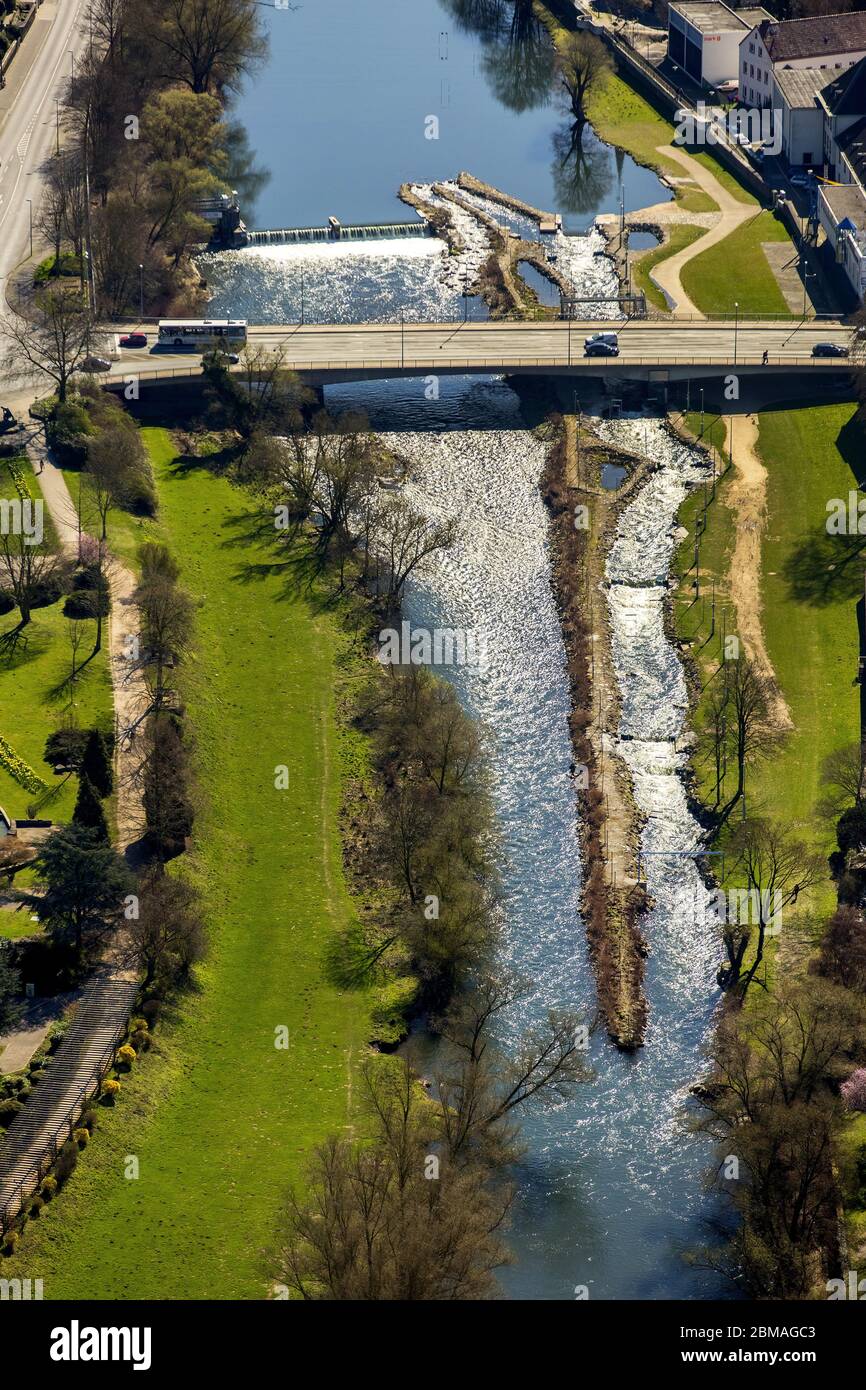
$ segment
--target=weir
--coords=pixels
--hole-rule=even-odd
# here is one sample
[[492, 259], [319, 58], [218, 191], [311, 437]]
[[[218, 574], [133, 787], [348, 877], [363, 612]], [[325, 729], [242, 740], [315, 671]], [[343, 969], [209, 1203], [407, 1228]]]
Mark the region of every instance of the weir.
[[421, 237], [433, 234], [433, 229], [427, 220], [373, 224], [344, 225], [335, 218], [330, 218], [327, 226], [255, 230], [247, 232], [247, 245], [269, 245], [326, 242], [376, 240], [409, 237]]

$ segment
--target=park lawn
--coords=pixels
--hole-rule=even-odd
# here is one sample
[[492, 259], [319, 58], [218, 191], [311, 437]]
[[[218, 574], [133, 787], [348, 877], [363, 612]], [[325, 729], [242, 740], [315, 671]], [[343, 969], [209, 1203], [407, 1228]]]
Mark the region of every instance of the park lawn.
[[[107, 653], [104, 649], [80, 671], [73, 686], [68, 683], [71, 667], [68, 620], [63, 617], [63, 599], [52, 606], [35, 610], [24, 640], [12, 654], [0, 654], [0, 733], [30, 768], [57, 794], [46, 801], [44, 794], [24, 789], [5, 768], [0, 767], [0, 805], [14, 818], [25, 818], [33, 806], [46, 818], [63, 821], [71, 818], [77, 793], [77, 779], [57, 778], [42, 758], [47, 737], [71, 717], [81, 727], [99, 727], [109, 733], [113, 727], [113, 706]], [[0, 497], [18, 497], [7, 466], [5, 461], [0, 462]], [[42, 498], [39, 484], [26, 458], [23, 462], [26, 482], [34, 501]], [[0, 618], [0, 636], [13, 630], [19, 621], [17, 609]], [[95, 637], [95, 624], [88, 623], [78, 663], [88, 655]], [[56, 535], [46, 508], [44, 512], [45, 540], [56, 547]]]
[[650, 272], [660, 263], [690, 245], [706, 232], [706, 228], [688, 224], [671, 225], [669, 238], [663, 245], [645, 252], [633, 263], [632, 278], [635, 288], [643, 291], [649, 303], [663, 311], [670, 311], [663, 291], [652, 281]]
[[763, 550], [762, 590], [765, 633], [769, 655], [791, 710], [795, 730], [779, 754], [761, 768], [756, 780], [762, 797], [788, 820], [807, 824], [817, 845], [834, 849], [833, 826], [815, 817], [822, 763], [833, 750], [859, 740], [859, 686], [853, 684], [858, 672], [859, 642], [856, 605], [863, 588], [863, 566], [856, 563], [837, 580], [828, 578], [845, 538], [826, 536], [827, 499], [844, 498], [858, 485], [850, 464], [854, 451], [864, 452], [862, 430], [853, 420], [857, 405], [847, 403], [761, 412], [759, 450], [768, 472], [767, 527]]
[[[0, 460], [0, 498], [17, 499], [19, 494], [10, 470], [10, 465], [17, 465], [19, 469], [31, 498], [35, 501], [43, 500], [41, 488], [37, 477], [33, 472], [29, 458], [22, 456], [9, 460]], [[45, 543], [55, 551], [58, 546], [58, 538], [51, 516], [43, 502], [43, 534]]]
[[741, 203], [754, 205], [756, 209], [759, 205], [759, 200], [728, 168], [717, 160], [705, 150], [689, 148], [689, 153], [712, 174], [728, 193]]
[[707, 315], [733, 314], [736, 301], [741, 316], [764, 314], [791, 316], [791, 312], [779, 287], [762, 248], [762, 243], [789, 240], [787, 232], [779, 221], [768, 211], [761, 211], [720, 242], [698, 255], [682, 267], [680, 278], [685, 291], [701, 311]]
[[[827, 594], [810, 592], [834, 574], [835, 555], [828, 552], [825, 526], [827, 500], [846, 496], [857, 485], [850, 463], [863, 448], [860, 428], [851, 423], [857, 406], [850, 403], [760, 413], [759, 449], [767, 470], [767, 522], [762, 559], [763, 624], [768, 653], [796, 726], [773, 754], [748, 771], [749, 811], [784, 822], [824, 854], [835, 848], [834, 827], [817, 811], [822, 763], [833, 750], [859, 738], [859, 688], [852, 684], [857, 672], [859, 649], [856, 603], [862, 588], [862, 567], [852, 566], [844, 581], [831, 579]], [[679, 520], [690, 532], [677, 551], [678, 591], [675, 598], [677, 632], [692, 643], [691, 653], [700, 670], [705, 699], [709, 678], [722, 660], [722, 633], [735, 630], [735, 616], [724, 600], [725, 580], [734, 544], [734, 516], [725, 504], [727, 477], [718, 485], [716, 501], [707, 510], [707, 527], [701, 539], [702, 602], [690, 606], [695, 519], [703, 499], [695, 493], [681, 507]], [[714, 800], [714, 771], [707, 761], [694, 760], [697, 787], [710, 806]], [[836, 900], [829, 874], [825, 886], [810, 897], [810, 908], [820, 917], [830, 915]], [[714, 577], [717, 586], [716, 633], [710, 640], [708, 587]], [[708, 421], [704, 437], [720, 442], [722, 423]], [[687, 422], [697, 434], [700, 425], [692, 414]]]
[[[617, 75], [611, 73], [605, 82], [591, 92], [588, 104], [588, 113], [592, 126], [603, 140], [627, 151], [637, 162], [660, 171], [678, 181], [673, 188], [675, 200], [683, 210], [695, 212], [717, 211], [719, 207], [712, 198], [696, 185], [689, 186], [682, 165], [659, 152], [659, 147], [672, 144], [675, 132], [673, 124], [659, 114], [654, 107]], [[721, 167], [710, 159], [709, 169], [721, 179]]]
[[[368, 994], [339, 991], [326, 977], [325, 958], [336, 931], [351, 923], [354, 910], [343, 879], [339, 819], [344, 744], [337, 729], [334, 689], [348, 641], [316, 594], [295, 591], [286, 570], [273, 570], [271, 550], [255, 536], [258, 511], [246, 496], [204, 466], [177, 469], [169, 434], [154, 429], [144, 432], [159, 482], [161, 524], [182, 567], [182, 580], [197, 601], [197, 652], [185, 665], [185, 693], [203, 797], [191, 852], [173, 871], [190, 874], [202, 891], [212, 944], [197, 994], [183, 998], [175, 1018], [159, 1025], [156, 1050], [141, 1058], [115, 1111], [103, 1111], [97, 1136], [62, 1195], [29, 1230], [17, 1257], [4, 1263], [4, 1272], [39, 1266], [48, 1298], [224, 1299], [265, 1297], [274, 1276], [275, 1229], [287, 1186], [301, 1177], [314, 1146], [329, 1134], [351, 1132], [359, 1107], [356, 1067], [370, 1035]], [[289, 790], [275, 790], [275, 768], [289, 767]], [[126, 1155], [139, 1159], [138, 1180], [124, 1178]], [[275, 1048], [276, 1029], [288, 1027], [289, 1049]]]

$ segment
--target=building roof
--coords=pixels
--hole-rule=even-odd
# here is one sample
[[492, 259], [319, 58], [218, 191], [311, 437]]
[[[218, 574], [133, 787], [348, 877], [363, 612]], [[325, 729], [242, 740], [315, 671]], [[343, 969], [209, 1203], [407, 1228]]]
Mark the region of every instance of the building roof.
[[815, 107], [818, 103], [818, 97], [827, 85], [827, 69], [811, 68], [795, 69], [791, 68], [775, 70], [774, 76], [775, 81], [783, 96], [788, 107], [798, 109]]
[[849, 12], [843, 14], [809, 17], [783, 21], [765, 21], [758, 25], [762, 40], [773, 63], [817, 57], [827, 54], [854, 52], [866, 49], [866, 12]]
[[866, 114], [866, 59], [861, 59], [849, 67], [838, 77], [826, 84], [822, 91], [821, 101], [828, 113], [838, 116], [860, 116]]
[[866, 179], [866, 114], [846, 129], [836, 135], [836, 143], [856, 179], [862, 184]]
[[713, 34], [728, 31], [740, 31], [747, 32], [763, 20], [771, 20], [772, 16], [764, 9], [754, 7], [743, 10], [734, 10], [720, 0], [670, 0], [669, 9], [674, 10], [700, 32]]
[[821, 185], [821, 195], [827, 204], [837, 225], [846, 218], [861, 232], [866, 231], [866, 195], [858, 185]]

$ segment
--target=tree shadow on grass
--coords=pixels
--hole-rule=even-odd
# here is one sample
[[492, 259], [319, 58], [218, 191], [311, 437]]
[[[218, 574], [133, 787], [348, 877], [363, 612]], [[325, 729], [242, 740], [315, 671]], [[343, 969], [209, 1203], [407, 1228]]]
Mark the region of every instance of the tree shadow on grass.
[[831, 535], [822, 526], [804, 537], [787, 558], [782, 569], [790, 597], [795, 601], [821, 607], [845, 600], [852, 600], [862, 595], [866, 565], [866, 535]]
[[226, 533], [220, 545], [226, 549], [257, 547], [264, 554], [263, 558], [248, 561], [237, 568], [232, 577], [241, 584], [250, 585], [277, 577], [283, 581], [281, 597], [286, 600], [302, 597], [317, 612], [326, 612], [335, 605], [341, 596], [322, 587], [322, 581], [327, 572], [327, 561], [309, 541], [309, 537], [299, 529], [295, 532], [276, 532], [273, 513], [243, 510], [226, 519], [224, 526]]

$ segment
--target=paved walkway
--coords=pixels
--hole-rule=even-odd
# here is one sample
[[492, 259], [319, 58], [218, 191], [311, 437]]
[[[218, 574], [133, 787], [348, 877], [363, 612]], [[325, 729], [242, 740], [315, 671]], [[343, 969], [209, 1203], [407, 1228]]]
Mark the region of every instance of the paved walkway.
[[[666, 295], [672, 306], [673, 315], [693, 315], [705, 317], [684, 290], [680, 276], [682, 268], [694, 258], [724, 239], [757, 214], [756, 205], [743, 203], [727, 190], [711, 172], [685, 150], [673, 145], [658, 146], [658, 152], [680, 164], [691, 179], [712, 198], [720, 212], [711, 214], [714, 222], [707, 232], [694, 243], [660, 262], [651, 272], [651, 278]], [[703, 222], [703, 216], [683, 211], [681, 222]]]
[[13, 1031], [0, 1036], [0, 1073], [7, 1074], [22, 1071], [45, 1039], [52, 1024], [58, 1020], [75, 997], [73, 992], [46, 999], [35, 1000], [29, 1005], [18, 1027]]

